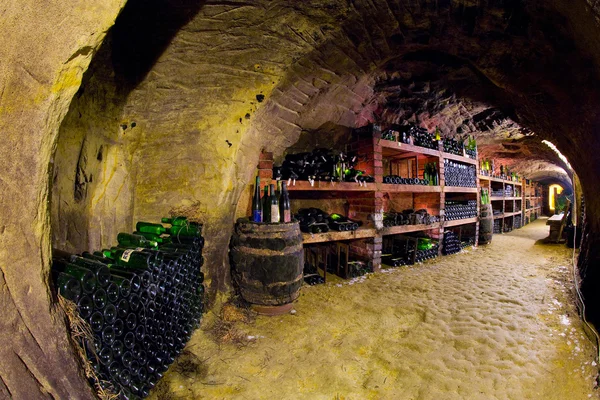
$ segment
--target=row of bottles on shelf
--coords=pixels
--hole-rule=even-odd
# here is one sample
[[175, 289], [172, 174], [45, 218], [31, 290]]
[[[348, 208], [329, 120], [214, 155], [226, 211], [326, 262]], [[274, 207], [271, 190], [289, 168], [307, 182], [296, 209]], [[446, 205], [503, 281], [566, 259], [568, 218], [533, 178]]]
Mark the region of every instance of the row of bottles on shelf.
[[475, 188], [477, 187], [477, 177], [476, 166], [445, 159], [444, 162], [444, 177], [446, 186], [453, 186]]
[[437, 241], [427, 237], [413, 238], [415, 239], [393, 240], [387, 241], [382, 253], [382, 264], [392, 267], [397, 267], [407, 265], [412, 265], [416, 262], [422, 262], [431, 259], [436, 258], [438, 254], [439, 245]]
[[471, 246], [475, 244], [475, 237], [468, 237], [462, 241], [456, 233], [451, 231], [444, 232], [442, 251], [442, 255], [447, 255], [454, 254], [459, 252], [466, 247]]
[[460, 201], [450, 200], [445, 200], [445, 220], [449, 221], [456, 220], [464, 219], [473, 218], [477, 217], [477, 201], [475, 200]]
[[201, 225], [191, 223], [183, 217], [163, 219], [171, 227], [139, 221], [136, 226], [137, 231], [157, 237], [152, 240], [141, 235], [122, 233], [118, 234], [118, 246], [101, 251], [87, 252], [77, 255], [54, 250], [53, 255], [52, 274], [55, 287], [63, 297], [75, 303], [80, 317], [90, 325], [93, 341], [81, 343], [87, 349], [91, 349], [89, 360], [104, 390], [122, 394], [127, 398], [134, 396], [143, 398], [162, 376], [190, 338], [193, 330], [197, 328], [203, 312], [203, 275], [201, 271], [204, 240], [201, 234]]
[[482, 159], [480, 162], [480, 171], [481, 175], [497, 178], [503, 179], [515, 182], [521, 182], [521, 177], [518, 173], [509, 171], [509, 169], [507, 166], [501, 165], [499, 171], [496, 171], [495, 166], [494, 160]]
[[336, 213], [329, 214], [322, 210], [317, 208], [305, 208], [300, 210], [295, 214], [295, 218], [299, 223], [301, 231], [307, 233], [322, 233], [330, 231], [328, 230], [339, 231], [355, 231], [362, 225], [362, 221], [353, 220]]
[[374, 182], [374, 177], [366, 174], [361, 170], [355, 168], [358, 161], [358, 156], [354, 154], [349, 154], [329, 149], [318, 148], [310, 152], [306, 152], [294, 154], [287, 154], [281, 166], [275, 166], [273, 169], [273, 175], [275, 179], [289, 181], [301, 180], [306, 181], [347, 182]]
[[477, 159], [477, 146], [476, 141], [473, 136], [463, 136], [447, 137], [441, 138], [440, 131], [437, 127], [434, 134], [428, 132], [425, 128], [417, 126], [413, 124], [408, 124], [404, 125], [393, 125], [382, 133], [382, 139], [387, 140], [438, 150], [440, 141], [445, 152], [461, 156], [465, 156], [473, 159]]
[[251, 221], [255, 223], [288, 223], [292, 221], [289, 194], [287, 188], [287, 184], [278, 180], [276, 190], [274, 184], [266, 185], [264, 189], [264, 194], [261, 199], [260, 186], [260, 179], [257, 175], [255, 182], [254, 196], [252, 202], [252, 212]]
[[383, 223], [384, 227], [389, 227], [405, 225], [416, 225], [425, 224], [427, 225], [439, 222], [439, 216], [430, 215], [424, 208], [416, 211], [412, 209], [407, 209], [400, 213], [395, 211], [383, 212]]

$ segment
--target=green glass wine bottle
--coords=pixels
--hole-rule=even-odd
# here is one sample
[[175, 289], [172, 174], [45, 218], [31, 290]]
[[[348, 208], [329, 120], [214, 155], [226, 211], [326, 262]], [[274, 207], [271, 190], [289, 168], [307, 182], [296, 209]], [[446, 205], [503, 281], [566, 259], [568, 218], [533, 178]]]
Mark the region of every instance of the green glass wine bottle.
[[58, 291], [58, 293], [67, 299], [72, 301], [77, 302], [82, 293], [81, 283], [74, 277], [68, 274], [56, 271], [53, 272], [54, 284]]
[[82, 289], [84, 293], [90, 294], [94, 292], [97, 286], [96, 278], [93, 272], [88, 269], [79, 266], [74, 264], [70, 263], [63, 259], [54, 259], [52, 266], [53, 271], [62, 272], [71, 276], [77, 279], [80, 283]]
[[169, 243], [171, 243], [171, 239], [172, 238], [164, 236], [166, 237], [159, 236], [153, 233], [134, 231], [133, 234], [136, 235], [142, 236], [148, 240], [153, 241], [159, 244], [159, 245]]
[[139, 221], [136, 224], [136, 229], [137, 231], [145, 233], [150, 233], [159, 236], [162, 234], [166, 233], [167, 230], [163, 225], [154, 223]]
[[181, 216], [176, 216], [178, 217], [168, 218], [162, 218], [161, 221], [162, 223], [171, 224], [172, 226], [183, 225], [187, 224], [188, 222], [187, 217]]
[[158, 242], [148, 240], [144, 237], [139, 235], [135, 235], [123, 232], [120, 232], [117, 237], [117, 239], [119, 246], [126, 247], [133, 247], [154, 248], [158, 248]]
[[151, 264], [156, 257], [152, 254], [146, 253], [132, 249], [112, 248], [109, 250], [103, 250], [105, 256], [114, 260], [116, 265], [125, 270], [146, 270], [153, 265]]
[[99, 261], [82, 257], [76, 255], [72, 255], [69, 260], [71, 263], [90, 270], [93, 272], [100, 287], [106, 287], [110, 282], [110, 273], [106, 265]]
[[269, 191], [269, 185], [264, 186], [264, 192], [262, 200], [263, 210], [263, 222], [268, 223], [272, 222], [271, 221], [271, 207]]

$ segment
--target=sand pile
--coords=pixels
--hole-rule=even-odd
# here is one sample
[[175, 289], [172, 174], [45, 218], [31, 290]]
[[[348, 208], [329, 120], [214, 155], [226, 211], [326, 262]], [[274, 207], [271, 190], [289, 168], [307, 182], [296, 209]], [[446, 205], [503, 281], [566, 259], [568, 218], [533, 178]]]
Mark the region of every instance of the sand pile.
[[229, 342], [218, 341], [208, 331], [218, 318], [209, 318], [191, 340], [184, 357], [173, 366], [151, 396], [156, 399], [493, 399], [578, 399], [599, 398], [593, 384], [598, 371], [594, 358], [594, 348], [585, 335], [571, 296], [570, 251], [563, 246], [541, 244], [539, 240], [547, 236], [548, 230], [543, 220], [509, 234], [495, 235], [492, 244], [420, 265], [389, 270], [352, 282], [335, 282], [303, 289], [296, 306], [297, 314], [271, 317], [242, 318], [235, 323], [236, 332], [242, 332], [246, 339]]

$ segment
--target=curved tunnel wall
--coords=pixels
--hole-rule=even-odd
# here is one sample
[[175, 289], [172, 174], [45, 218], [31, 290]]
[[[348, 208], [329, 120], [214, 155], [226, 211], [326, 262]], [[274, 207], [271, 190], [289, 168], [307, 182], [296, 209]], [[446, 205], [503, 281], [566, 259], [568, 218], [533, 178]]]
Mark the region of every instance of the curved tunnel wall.
[[[599, 50], [594, 40], [598, 33], [597, 12], [582, 0], [567, 8], [557, 2], [491, 2], [472, 7], [457, 1], [388, 1], [343, 3], [317, 0], [306, 3], [275, 1], [204, 3], [189, 20], [184, 19], [151, 68], [131, 83], [115, 109], [104, 110], [107, 119], [82, 126], [77, 113], [65, 118], [56, 164], [71, 172], [65, 175], [75, 182], [81, 153], [86, 155], [86, 175], [79, 183], [86, 191], [85, 201], [57, 210], [53, 222], [59, 230], [87, 230], [82, 238], [57, 232], [54, 240], [78, 248], [107, 244], [116, 232], [137, 219], [154, 219], [178, 207], [185, 207], [206, 224], [208, 270], [213, 294], [228, 287], [227, 245], [235, 215], [246, 214], [247, 190], [261, 148], [280, 154], [297, 140], [302, 129], [316, 129], [327, 123], [357, 127], [376, 118], [380, 103], [373, 101], [377, 76], [388, 59], [421, 49], [435, 49], [468, 61], [497, 88], [491, 103], [511, 104], [519, 124], [554, 142], [571, 161], [584, 186], [589, 211], [600, 210], [600, 200], [593, 196], [599, 172], [598, 156], [584, 149], [600, 149], [597, 136], [599, 117], [597, 90]], [[98, 9], [70, 0], [58, 10], [46, 10], [54, 19], [32, 13], [33, 6], [7, 14], [15, 28], [34, 25], [38, 28], [10, 37], [33, 46], [8, 49], [2, 81], [3, 104], [0, 121], [9, 143], [19, 154], [3, 150], [7, 173], [2, 180], [1, 208], [11, 214], [2, 227], [2, 304], [13, 310], [3, 333], [23, 325], [31, 333], [9, 338], [12, 352], [2, 349], [0, 393], [55, 393], [57, 398], [80, 385], [66, 341], [62, 319], [52, 308], [46, 283], [50, 253], [47, 205], [50, 157], [58, 129], [90, 60], [122, 5], [117, 1]], [[103, 85], [97, 85], [98, 104], [87, 90], [71, 106], [71, 113], [85, 110], [90, 118], [103, 106], [112, 107], [111, 92], [102, 93]], [[51, 338], [36, 344], [43, 353], [60, 354], [61, 369], [52, 369], [53, 362], [36, 356], [35, 337]], [[89, 219], [60, 227], [62, 211], [84, 214], [87, 206]], [[70, 140], [82, 142], [78, 157], [62, 155]], [[11, 195], [25, 176], [34, 182], [23, 196]], [[600, 231], [600, 218], [589, 212], [589, 232]], [[57, 41], [51, 51], [38, 43], [41, 36]], [[14, 380], [29, 370], [37, 371], [38, 379]], [[57, 175], [56, 195], [69, 186]], [[589, 246], [583, 257], [594, 261], [599, 255]], [[43, 55], [43, 62], [25, 62], [30, 54]], [[28, 264], [31, 272], [21, 279], [19, 265]], [[99, 234], [92, 234], [96, 221], [104, 221]], [[111, 169], [127, 173], [109, 180]], [[123, 136], [123, 122], [130, 130], [132, 121], [137, 126]], [[35, 107], [20, 112], [27, 100]], [[21, 232], [22, 225], [34, 227], [33, 231]], [[113, 197], [98, 198], [104, 189]], [[75, 186], [70, 199], [75, 204]]]

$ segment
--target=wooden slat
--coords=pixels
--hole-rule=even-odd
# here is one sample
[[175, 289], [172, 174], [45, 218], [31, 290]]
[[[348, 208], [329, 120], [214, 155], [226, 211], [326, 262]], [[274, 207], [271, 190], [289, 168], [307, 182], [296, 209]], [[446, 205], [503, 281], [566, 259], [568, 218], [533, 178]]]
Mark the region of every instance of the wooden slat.
[[305, 244], [320, 243], [336, 241], [351, 240], [367, 238], [371, 238], [376, 236], [376, 230], [372, 228], [360, 228], [355, 231], [346, 231], [342, 232], [336, 231], [331, 231], [324, 233], [311, 234], [309, 233], [303, 233], [303, 243]]
[[478, 161], [467, 157], [459, 156], [450, 153], [442, 152], [441, 153], [442, 157], [446, 159], [450, 159], [452, 160], [474, 165], [478, 165]]
[[441, 155], [439, 151], [418, 146], [392, 141], [381, 139], [378, 143], [382, 148], [384, 157], [392, 157], [396, 156], [405, 157], [409, 157], [417, 155], [425, 155], [429, 156], [440, 157]]
[[442, 190], [446, 193], [477, 193], [479, 189], [475, 188], [460, 187], [452, 186], [444, 186]]
[[450, 227], [467, 224], [470, 224], [478, 222], [478, 218], [476, 217], [472, 217], [474, 218], [469, 218], [457, 220], [447, 221], [444, 223], [444, 227]]
[[426, 230], [439, 229], [440, 227], [440, 223], [436, 223], [428, 225], [423, 224], [415, 225], [404, 225], [384, 228], [378, 232], [382, 235], [386, 235], [401, 234], [405, 233], [422, 231]]
[[407, 192], [422, 193], [438, 193], [442, 190], [440, 186], [412, 185], [383, 184], [382, 184], [377, 185], [379, 191], [386, 192], [403, 193]]
[[354, 182], [339, 182], [331, 183], [333, 182], [316, 181], [312, 187], [308, 181], [296, 181], [296, 185], [288, 185], [288, 191], [364, 191], [374, 191], [378, 189], [376, 183], [363, 183], [362, 186]]

